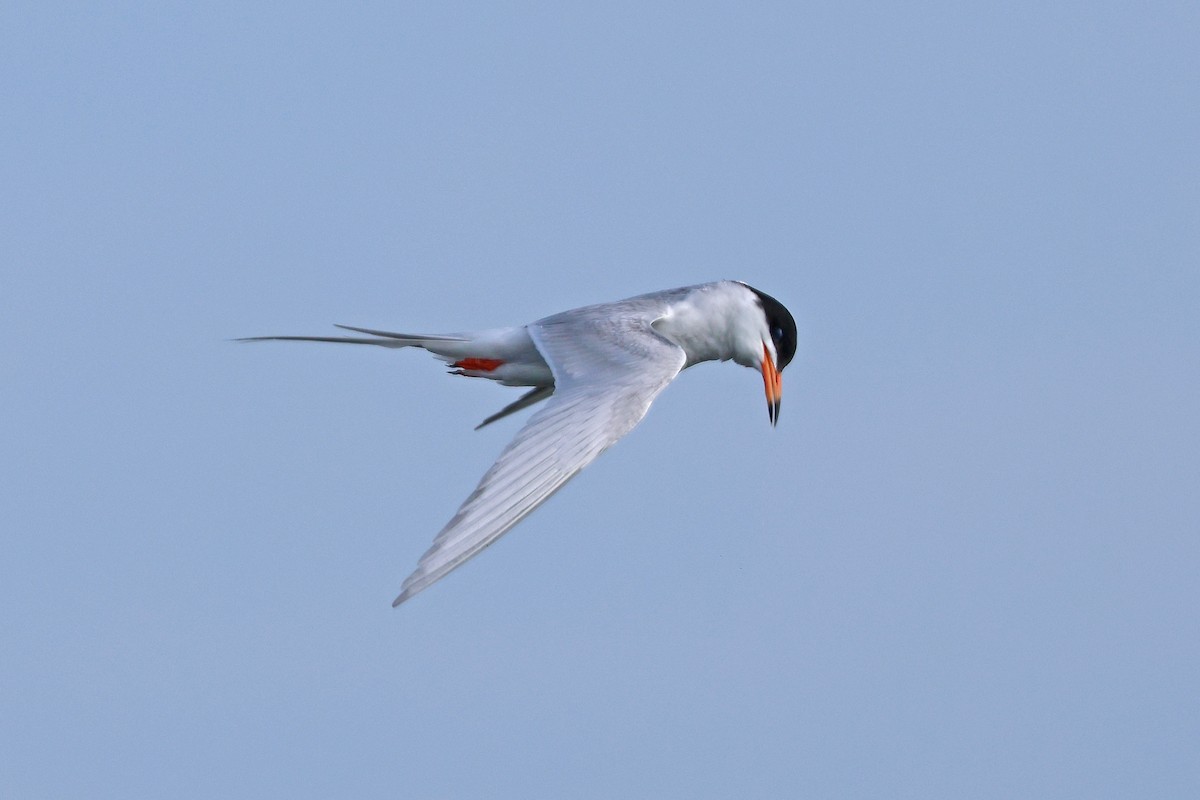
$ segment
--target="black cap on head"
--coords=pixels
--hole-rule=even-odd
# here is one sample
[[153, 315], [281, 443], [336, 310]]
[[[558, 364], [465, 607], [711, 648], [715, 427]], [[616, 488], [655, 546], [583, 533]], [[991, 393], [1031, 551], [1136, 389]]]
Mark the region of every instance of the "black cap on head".
[[766, 317], [778, 360], [776, 367], [781, 371], [793, 359], [797, 346], [797, 328], [793, 317], [786, 307], [774, 298], [746, 284], [742, 284], [756, 295]]

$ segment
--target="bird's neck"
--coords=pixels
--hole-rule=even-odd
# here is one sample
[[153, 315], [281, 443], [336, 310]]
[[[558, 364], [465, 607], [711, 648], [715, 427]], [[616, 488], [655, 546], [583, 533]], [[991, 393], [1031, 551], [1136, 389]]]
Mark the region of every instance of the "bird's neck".
[[747, 340], [746, 321], [746, 308], [753, 304], [752, 294], [739, 285], [729, 282], [701, 285], [687, 295], [670, 303], [666, 312], [653, 326], [658, 332], [684, 349], [687, 355], [685, 367], [706, 361], [734, 359], [740, 364], [758, 354], [742, 354], [738, 345]]

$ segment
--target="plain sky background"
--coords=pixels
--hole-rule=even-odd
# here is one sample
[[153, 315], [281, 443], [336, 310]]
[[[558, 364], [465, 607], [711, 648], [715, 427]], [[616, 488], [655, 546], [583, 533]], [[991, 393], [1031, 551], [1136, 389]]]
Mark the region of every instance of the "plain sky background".
[[[10, 3], [0, 7], [0, 331], [1, 335], [0, 796], [7, 798], [525, 798], [532, 797], [1111, 798], [1200, 796], [1200, 9], [1195, 2], [841, 3], [95, 3]], [[471, 431], [517, 391], [452, 377], [423, 353], [313, 345], [232, 345], [237, 335], [330, 333], [334, 322], [429, 333], [526, 322], [565, 308], [719, 278], [741, 278], [786, 302], [800, 321], [801, 349], [786, 375], [781, 425], [769, 428], [759, 376], [730, 364], [696, 367], [667, 389], [641, 426], [497, 545], [399, 610], [389, 607], [404, 577], [524, 418]]]

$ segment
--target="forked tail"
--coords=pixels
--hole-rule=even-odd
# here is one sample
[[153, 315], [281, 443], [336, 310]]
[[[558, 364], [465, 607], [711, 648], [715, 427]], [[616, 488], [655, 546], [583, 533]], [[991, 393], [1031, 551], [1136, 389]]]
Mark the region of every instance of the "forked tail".
[[306, 336], [286, 335], [245, 337], [234, 340], [240, 342], [277, 341], [308, 341], [373, 345], [391, 348], [414, 347], [425, 347], [427, 343], [448, 342], [463, 342], [468, 340], [462, 337], [439, 335], [425, 335], [407, 334], [354, 327], [340, 324], [334, 326], [342, 329], [367, 334], [371, 337], [327, 336]]

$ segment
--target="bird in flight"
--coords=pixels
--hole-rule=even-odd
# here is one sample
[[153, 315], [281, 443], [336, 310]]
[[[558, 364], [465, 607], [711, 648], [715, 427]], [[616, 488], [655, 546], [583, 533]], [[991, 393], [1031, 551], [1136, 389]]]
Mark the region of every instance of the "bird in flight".
[[683, 369], [705, 361], [731, 361], [761, 371], [771, 425], [778, 421], [782, 391], [781, 372], [796, 354], [797, 331], [793, 316], [778, 300], [739, 281], [720, 281], [650, 293], [623, 300], [565, 311], [525, 325], [446, 335], [408, 334], [338, 325], [360, 336], [258, 336], [237, 341], [313, 341], [424, 349], [449, 365], [453, 374], [489, 379], [507, 386], [531, 387], [524, 395], [483, 421], [478, 428], [545, 400], [550, 401], [526, 422], [436, 538], [392, 604], [397, 606], [436, 582], [498, 539], [640, 422], [657, 396]]

